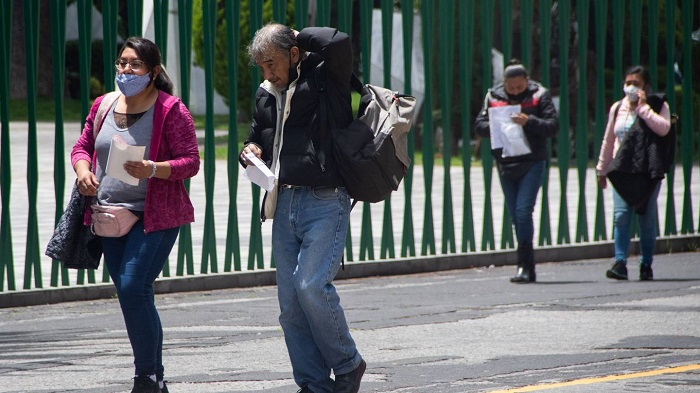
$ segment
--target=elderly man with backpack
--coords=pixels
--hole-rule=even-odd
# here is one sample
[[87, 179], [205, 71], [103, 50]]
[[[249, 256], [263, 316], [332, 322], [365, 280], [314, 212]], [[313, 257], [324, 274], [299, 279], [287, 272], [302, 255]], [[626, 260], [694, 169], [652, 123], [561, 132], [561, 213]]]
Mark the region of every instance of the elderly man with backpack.
[[[298, 392], [358, 392], [366, 366], [353, 340], [333, 281], [340, 267], [349, 222], [350, 198], [335, 163], [331, 139], [321, 136], [319, 93], [314, 69], [322, 62], [325, 91], [325, 107], [335, 126], [345, 127], [353, 120], [351, 105], [352, 48], [350, 38], [335, 28], [310, 27], [297, 32], [280, 24], [269, 24], [257, 31], [247, 50], [251, 59], [261, 69], [264, 79], [256, 94], [252, 126], [239, 159], [244, 166], [251, 164], [247, 155], [252, 154], [263, 160], [277, 177], [277, 186], [265, 195], [261, 219], [273, 219], [272, 246], [275, 257], [280, 319], [296, 382], [301, 388]], [[330, 378], [331, 370], [336, 378]]]

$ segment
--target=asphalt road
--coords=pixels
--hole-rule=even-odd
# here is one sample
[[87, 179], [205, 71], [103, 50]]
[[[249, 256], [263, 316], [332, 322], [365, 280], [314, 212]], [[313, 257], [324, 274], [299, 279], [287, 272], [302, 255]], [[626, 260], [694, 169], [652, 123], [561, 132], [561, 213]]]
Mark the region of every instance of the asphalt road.
[[[539, 265], [537, 284], [517, 285], [507, 282], [515, 267], [457, 270], [426, 274], [345, 280], [336, 282], [358, 347], [369, 364], [361, 392], [526, 392], [535, 391], [570, 392], [700, 392], [700, 252], [657, 256], [655, 267], [656, 282], [638, 282], [637, 258], [630, 261], [630, 282], [614, 282], [603, 277], [610, 260], [593, 260]], [[277, 323], [276, 287], [252, 288], [158, 295], [157, 300], [165, 330], [166, 378], [172, 393], [259, 392], [296, 392], [281, 331]], [[133, 359], [116, 299], [28, 307], [0, 309], [0, 392], [130, 392]]]

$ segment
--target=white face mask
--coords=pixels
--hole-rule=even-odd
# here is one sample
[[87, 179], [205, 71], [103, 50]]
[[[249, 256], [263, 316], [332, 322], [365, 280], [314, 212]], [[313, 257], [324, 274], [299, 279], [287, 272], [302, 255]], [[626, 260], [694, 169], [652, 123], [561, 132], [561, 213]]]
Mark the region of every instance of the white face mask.
[[623, 88], [623, 90], [627, 97], [631, 102], [637, 102], [639, 98], [638, 93], [640, 89], [636, 86], [632, 85], [628, 85]]

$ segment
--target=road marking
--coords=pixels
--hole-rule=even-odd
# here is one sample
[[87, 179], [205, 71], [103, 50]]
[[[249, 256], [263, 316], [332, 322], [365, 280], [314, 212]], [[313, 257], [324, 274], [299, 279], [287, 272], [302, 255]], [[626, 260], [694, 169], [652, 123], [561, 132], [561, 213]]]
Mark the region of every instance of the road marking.
[[540, 391], [572, 386], [593, 384], [597, 383], [622, 380], [640, 378], [660, 375], [686, 372], [700, 370], [700, 364], [681, 366], [649, 371], [628, 374], [616, 375], [612, 375], [603, 377], [585, 378], [559, 383], [533, 385], [524, 387], [506, 390], [493, 391], [490, 393], [518, 393]]

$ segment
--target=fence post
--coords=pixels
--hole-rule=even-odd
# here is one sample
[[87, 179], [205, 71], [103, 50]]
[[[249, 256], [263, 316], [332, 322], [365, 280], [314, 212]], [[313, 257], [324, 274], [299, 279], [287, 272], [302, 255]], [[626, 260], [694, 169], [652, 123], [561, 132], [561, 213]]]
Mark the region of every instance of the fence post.
[[[415, 124], [413, 124], [407, 138], [408, 152], [411, 163], [407, 169], [404, 181], [404, 204], [403, 229], [401, 251], [401, 257], [416, 256], [413, 219], [412, 194], [413, 174], [415, 143]], [[402, 22], [404, 65], [404, 94], [412, 94], [412, 56], [413, 38], [414, 4], [413, 0], [407, 0], [402, 3]]]
[[[540, 42], [540, 53], [542, 66], [541, 71], [541, 83], [549, 89], [551, 89], [549, 68], [550, 60], [551, 36], [551, 16], [552, 0], [539, 0], [539, 24], [541, 25]], [[549, 137], [546, 142], [547, 152], [547, 164], [542, 185], [542, 190], [540, 224], [540, 230], [538, 244], [541, 246], [546, 244], [552, 246], [552, 241], [549, 205], [549, 175], [551, 168], [552, 146], [552, 142]]]
[[216, 30], [216, 0], [202, 0], [204, 55], [205, 82], [205, 100], [206, 104], [204, 153], [204, 172], [206, 200], [202, 252], [201, 273], [208, 273], [208, 262], [211, 262], [211, 273], [218, 273], [215, 227], [214, 222], [214, 209], [213, 202], [215, 179], [215, 154], [213, 114], [214, 82], [214, 57]]
[[576, 14], [578, 26], [577, 38], [578, 46], [578, 70], [579, 74], [576, 130], [576, 158], [578, 169], [579, 191], [579, 201], [576, 236], [576, 242], [588, 241], [588, 231], [586, 201], [586, 177], [589, 159], [588, 154], [588, 132], [589, 128], [588, 113], [587, 69], [588, 37], [589, 0], [578, 0], [576, 4], [577, 7]]
[[[78, 16], [79, 46], [80, 94], [81, 92], [81, 131], [84, 126], [85, 121], [90, 109], [90, 94], [92, 38], [92, 2], [87, 0], [78, 0]], [[77, 275], [77, 285], [84, 285], [86, 269], [79, 269]], [[87, 270], [88, 282], [95, 283], [95, 270]]]
[[[605, 99], [605, 51], [607, 39], [606, 34], [606, 29], [597, 28], [596, 31], [596, 83], [595, 128], [593, 141], [594, 155], [593, 160], [597, 163], [604, 134], [607, 122]], [[600, 187], [596, 187], [596, 206], [594, 234], [593, 239], [596, 241], [603, 240], [607, 240], [606, 221], [603, 193], [603, 191]], [[600, 0], [594, 2], [596, 19], [598, 26], [607, 26], [607, 18], [608, 0]]]
[[473, 213], [471, 194], [471, 178], [470, 174], [472, 157], [471, 148], [471, 130], [473, 122], [471, 109], [473, 62], [473, 45], [474, 1], [459, 1], [458, 21], [460, 21], [458, 35], [460, 62], [460, 94], [462, 98], [460, 105], [462, 131], [462, 142], [461, 153], [464, 176], [462, 231], [462, 252], [476, 251], [476, 245], [474, 232]]
[[12, 1], [2, 1], [0, 5], [2, 9], [0, 16], [0, 98], [0, 120], [1, 125], [0, 148], [0, 162], [3, 169], [0, 173], [0, 192], [2, 199], [2, 207], [0, 222], [0, 292], [4, 290], [5, 274], [7, 274], [8, 290], [16, 290], [15, 283], [13, 253], [13, 246], [11, 229], [10, 208], [11, 174], [9, 112], [9, 87], [10, 51], [12, 24]]
[[[352, 0], [338, 0], [338, 9], [337, 13], [338, 17], [338, 28], [352, 37], [353, 32], [352, 31], [353, 4]], [[350, 262], [353, 261], [352, 236], [350, 221], [353, 217], [349, 217], [348, 228], [345, 241], [345, 255], [346, 261]]]
[[[66, 0], [57, 0], [49, 3], [50, 10], [52, 45], [52, 54], [54, 73], [54, 88], [55, 114], [54, 171], [55, 205], [55, 224], [57, 224], [64, 211], [64, 196], [66, 177], [65, 172], [64, 121], [63, 112], [64, 106], [65, 50]], [[61, 276], [61, 284], [65, 286], [70, 284], [67, 268], [58, 260], [52, 260], [50, 287], [57, 287], [59, 272]]]
[[[273, 17], [274, 21], [281, 24], [285, 24], [286, 20], [286, 0], [272, 0]], [[240, 4], [237, 5], [240, 7]]]
[[[512, 57], [512, 30], [513, 18], [511, 10], [513, 9], [512, 0], [501, 0], [500, 3], [501, 24], [500, 28], [502, 36], [501, 35], [502, 48], [504, 63], [505, 65]], [[505, 203], [505, 198], [504, 200], [502, 217], [501, 242], [501, 249], [512, 248], [514, 247], [513, 228], [512, 220]]]
[[520, 0], [520, 15], [521, 37], [521, 53], [520, 57], [523, 63], [528, 69], [532, 70], [531, 54], [533, 37], [532, 38], [533, 24], [534, 0]]
[[296, 30], [300, 30], [308, 26], [308, 0], [295, 0], [295, 24]]
[[695, 232], [694, 227], [691, 196], [691, 184], [694, 138], [692, 106], [693, 102], [692, 75], [697, 66], [693, 67], [692, 60], [692, 52], [691, 37], [693, 25], [693, 10], [694, 0], [682, 0], [682, 19], [683, 39], [682, 43], [683, 63], [682, 97], [683, 97], [681, 117], [687, 120], [680, 123], [682, 128], [681, 136], [682, 142], [682, 158], [684, 177], [684, 187], [683, 210], [681, 228], [681, 233], [686, 234]]
[[434, 227], [432, 211], [432, 189], [434, 158], [433, 146], [433, 127], [432, 100], [432, 56], [433, 34], [433, 3], [426, 1], [421, 1], [421, 21], [423, 40], [424, 74], [424, 90], [425, 96], [423, 106], [422, 147], [424, 178], [425, 201], [421, 255], [435, 254], [435, 242]]
[[[490, 243], [490, 249], [495, 251], [495, 245], [491, 197], [492, 188], [493, 158], [491, 154], [491, 146], [489, 138], [481, 138], [481, 154], [484, 177], [484, 182], [485, 196], [483, 221], [482, 242], [481, 247], [482, 251], [486, 251]], [[482, 55], [484, 96], [492, 83], [492, 72], [491, 49], [493, 45], [493, 26], [494, 2], [485, 2], [480, 4], [480, 16], [482, 27]]]
[[[672, 1], [666, 1], [666, 13], [665, 17], [666, 31], [666, 72], [666, 91], [668, 104], [673, 114], [677, 109], [676, 102], [674, 64], [676, 48], [675, 39], [675, 14], [676, 2]], [[677, 234], [677, 228], [675, 208], [674, 188], [675, 178], [675, 165], [671, 165], [667, 174], [666, 184], [667, 186], [667, 200], [666, 213], [665, 234]]]
[[[382, 27], [382, 43], [383, 63], [382, 67], [383, 71], [383, 83], [385, 87], [391, 89], [391, 68], [393, 25], [393, 0], [381, 0]], [[391, 196], [384, 201], [384, 210], [381, 242], [380, 247], [380, 258], [384, 260], [387, 256], [390, 258], [395, 258], [395, 250], [391, 206]]]
[[[248, 270], [254, 270], [256, 257], [258, 262], [258, 267], [264, 264], [261, 224], [260, 210], [256, 207], [260, 206], [260, 197], [261, 189], [257, 185], [251, 184], [252, 192], [252, 202], [253, 210], [251, 218], [250, 244], [249, 249], [248, 266]], [[262, 27], [262, 16], [263, 18], [262, 2], [258, 1], [249, 2], [250, 12], [249, 27], [250, 25], [250, 38], [252, 39], [256, 31]], [[252, 97], [255, 97], [260, 79], [260, 72], [258, 67], [252, 67], [251, 72], [251, 81]]]
[[630, 21], [631, 45], [631, 64], [641, 64], [640, 48], [641, 44], [641, 33], [642, 25], [641, 21], [642, 9], [642, 1], [630, 1], [630, 10], [629, 17]]
[[168, 16], [169, 0], [154, 0], [154, 7], [153, 11], [154, 15], [155, 43], [159, 48], [162, 56], [163, 64], [166, 65], [167, 59]]
[[330, 0], [316, 0], [316, 17], [315, 26], [329, 26], [330, 22], [331, 9]]
[[[370, 60], [372, 33], [372, 4], [370, 0], [360, 0], [361, 43], [362, 61], [362, 79], [365, 83], [369, 83], [371, 66]], [[361, 226], [359, 258], [362, 261], [367, 259], [374, 260], [374, 250], [372, 230], [371, 212], [369, 203], [362, 203], [362, 226]]]
[[226, 11], [228, 72], [229, 92], [229, 114], [228, 155], [227, 160], [228, 164], [229, 210], [225, 254], [224, 271], [230, 273], [233, 253], [233, 267], [235, 271], [241, 271], [241, 261], [240, 242], [238, 225], [237, 189], [239, 172], [238, 157], [239, 149], [237, 118], [238, 64], [240, 19], [240, 2], [236, 0], [227, 0], [225, 5]]
[[441, 0], [439, 4], [440, 18], [440, 27], [439, 31], [440, 39], [440, 84], [442, 111], [441, 121], [443, 132], [443, 161], [444, 179], [443, 184], [442, 253], [447, 255], [448, 251], [452, 253], [456, 252], [451, 184], [452, 130], [452, 110], [452, 97], [454, 53], [454, 18], [455, 8], [453, 0]]
[[127, 0], [128, 29], [128, 36], [142, 36], [143, 4], [143, 0]]
[[41, 265], [39, 254], [39, 247], [37, 213], [38, 172], [37, 153], [37, 127], [36, 120], [37, 86], [38, 35], [39, 27], [39, 2], [23, 2], [25, 42], [25, 49], [27, 73], [26, 77], [27, 85], [28, 124], [27, 169], [27, 181], [29, 205], [26, 243], [25, 266], [24, 289], [31, 289], [31, 274], [34, 269], [34, 280], [36, 288], [42, 288]]
[[106, 92], [115, 91], [115, 81], [113, 77], [115, 72], [114, 63], [117, 50], [117, 26], [118, 10], [116, 1], [103, 2], [102, 14], [103, 32], [103, 56], [104, 84], [104, 88]]
[[[192, 41], [192, 0], [178, 0], [179, 42], [180, 93], [180, 97], [185, 106], [189, 106], [190, 98], [191, 45]], [[183, 276], [185, 272], [185, 263], [187, 267], [187, 275], [194, 275], [194, 262], [192, 246], [191, 224], [187, 224], [180, 228], [178, 248], [178, 253], [176, 275]], [[185, 182], [185, 186], [188, 192], [190, 188], [190, 181], [188, 178]]]
[[559, 219], [558, 244], [570, 243], [567, 197], [566, 193], [569, 164], [569, 150], [570, 133], [568, 85], [569, 80], [568, 73], [570, 19], [570, 0], [559, 0], [559, 78], [560, 100], [559, 125], [560, 127], [557, 146], [557, 156], [560, 178], [560, 204]]

